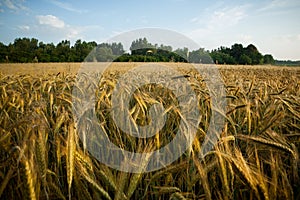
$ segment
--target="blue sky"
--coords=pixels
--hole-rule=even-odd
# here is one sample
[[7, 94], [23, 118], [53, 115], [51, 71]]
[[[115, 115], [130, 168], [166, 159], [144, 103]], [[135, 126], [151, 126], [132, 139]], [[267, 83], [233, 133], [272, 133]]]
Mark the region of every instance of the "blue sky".
[[89, 41], [103, 42], [112, 37], [124, 32], [136, 29], [151, 27], [168, 29], [181, 33], [195, 41], [202, 47], [209, 50], [224, 46], [230, 47], [233, 43], [241, 43], [245, 46], [251, 43], [255, 45], [262, 54], [271, 54], [277, 59], [290, 60], [300, 60], [300, 0], [260, 0], [246, 1], [242, 0], [212, 1], [190, 0], [154, 0], [150, 1], [134, 0], [91, 0], [64, 1], [60, 0], [0, 0], [0, 41], [6, 44], [12, 43], [16, 37], [34, 37], [40, 41], [57, 43], [64, 39], [74, 42], [78, 39]]

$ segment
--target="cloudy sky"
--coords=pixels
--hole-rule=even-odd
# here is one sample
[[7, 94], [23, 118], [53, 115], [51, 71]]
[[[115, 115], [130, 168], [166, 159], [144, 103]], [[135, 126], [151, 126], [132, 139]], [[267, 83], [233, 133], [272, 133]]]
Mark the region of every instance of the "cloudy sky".
[[64, 39], [74, 42], [78, 39], [89, 41], [103, 42], [112, 37], [124, 32], [140, 28], [154, 27], [168, 29], [181, 33], [195, 41], [202, 47], [209, 50], [224, 46], [230, 47], [233, 43], [241, 43], [245, 46], [252, 43], [264, 54], [271, 54], [277, 59], [288, 60], [300, 60], [300, 0], [254, 0], [250, 1], [240, 0], [209, 1], [191, 0], [150, 0], [146, 1], [138, 0], [91, 0], [78, 0], [74, 1], [66, 0], [0, 0], [0, 42], [7, 44], [13, 42], [15, 38], [24, 37], [36, 38], [40, 41], [57, 43]]

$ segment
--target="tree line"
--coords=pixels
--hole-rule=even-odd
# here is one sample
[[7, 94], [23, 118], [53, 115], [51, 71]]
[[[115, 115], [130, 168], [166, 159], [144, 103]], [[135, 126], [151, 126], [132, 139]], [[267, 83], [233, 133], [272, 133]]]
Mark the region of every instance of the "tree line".
[[232, 64], [254, 65], [261, 64], [275, 64], [277, 63], [284, 64], [284, 61], [279, 62], [274, 60], [273, 56], [269, 54], [262, 55], [254, 45], [250, 43], [246, 48], [241, 44], [233, 44], [230, 48], [221, 46], [220, 48], [209, 51], [202, 48], [195, 50], [190, 50], [185, 47], [173, 50], [172, 46], [161, 44], [152, 44], [145, 38], [140, 38], [132, 41], [130, 48], [130, 53], [126, 53], [122, 43], [102, 43], [98, 44], [94, 41], [90, 42], [83, 41], [79, 39], [72, 46], [70, 40], [63, 40], [56, 45], [52, 43], [45, 43], [34, 38], [18, 38], [13, 41], [15, 42], [6, 45], [0, 42], [0, 62], [26, 63], [29, 62], [81, 62], [85, 61], [92, 62], [96, 61], [101, 62], [106, 62], [110, 61], [119, 62], [180, 62], [203, 63]]

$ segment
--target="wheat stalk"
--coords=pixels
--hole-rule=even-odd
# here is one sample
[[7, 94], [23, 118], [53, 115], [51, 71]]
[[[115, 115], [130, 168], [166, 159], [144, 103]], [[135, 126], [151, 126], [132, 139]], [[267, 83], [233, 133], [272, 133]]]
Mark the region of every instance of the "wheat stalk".
[[67, 153], [66, 157], [67, 161], [67, 175], [68, 187], [68, 191], [69, 199], [71, 200], [71, 189], [73, 177], [74, 169], [74, 160], [76, 148], [75, 145], [75, 132], [73, 124], [70, 124], [68, 128], [68, 132], [67, 147]]

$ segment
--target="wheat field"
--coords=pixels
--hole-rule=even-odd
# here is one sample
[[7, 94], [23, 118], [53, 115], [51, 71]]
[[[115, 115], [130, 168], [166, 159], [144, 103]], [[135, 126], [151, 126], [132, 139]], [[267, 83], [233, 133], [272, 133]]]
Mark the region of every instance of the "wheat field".
[[[299, 160], [300, 142], [300, 68], [264, 66], [218, 66], [225, 85], [227, 108], [222, 115], [226, 120], [219, 139], [211, 151], [203, 157], [199, 156], [211, 116], [211, 100], [204, 80], [193, 71], [178, 63], [170, 64], [181, 68], [190, 83], [198, 99], [198, 108], [203, 115], [198, 126], [192, 147], [170, 165], [156, 171], [141, 173], [129, 173], [116, 170], [98, 161], [86, 148], [85, 144], [77, 134], [80, 130], [76, 128], [73, 113], [73, 102], [81, 102], [80, 98], [72, 99], [72, 90], [77, 87], [76, 72], [81, 64], [70, 64], [47, 63], [43, 64], [0, 64], [0, 199], [162, 199], [300, 199], [300, 164]], [[152, 151], [168, 144], [175, 134], [182, 117], [176, 98], [172, 92], [159, 86], [147, 85], [136, 90], [130, 102], [130, 112], [133, 119], [140, 124], [146, 124], [150, 121], [147, 115], [149, 106], [158, 101], [167, 108], [168, 118], [164, 127], [153, 137], [145, 139], [138, 139], [123, 133], [110, 116], [112, 95], [118, 79], [124, 72], [140, 63], [115, 63], [113, 69], [105, 73], [100, 81], [94, 83], [97, 87], [95, 110], [98, 121], [91, 121], [102, 128], [116, 145], [127, 150], [141, 152]], [[80, 129], [85, 129], [88, 124], [83, 124]]]

